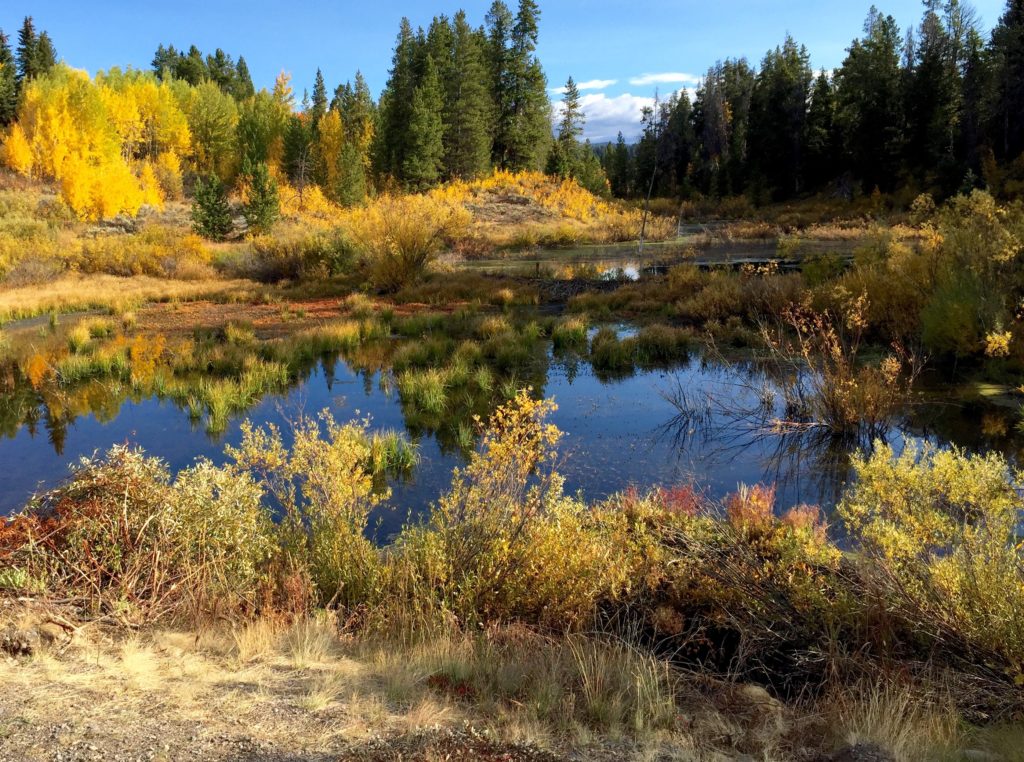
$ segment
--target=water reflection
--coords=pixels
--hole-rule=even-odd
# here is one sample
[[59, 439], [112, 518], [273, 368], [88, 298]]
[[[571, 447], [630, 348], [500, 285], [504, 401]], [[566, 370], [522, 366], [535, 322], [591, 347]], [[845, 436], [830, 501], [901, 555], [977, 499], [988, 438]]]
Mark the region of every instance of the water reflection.
[[[587, 360], [570, 352], [555, 354], [544, 341], [514, 380], [558, 401], [554, 421], [563, 431], [567, 489], [595, 500], [626, 488], [696, 482], [712, 496], [722, 496], [742, 483], [777, 482], [781, 506], [807, 502], [833, 506], [849, 476], [850, 451], [871, 443], [837, 439], [818, 429], [775, 431], [766, 423], [779, 413], [759, 390], [772, 383], [765, 370], [752, 363], [723, 363], [700, 354], [670, 369], [641, 369], [625, 374], [596, 373]], [[182, 468], [201, 455], [221, 463], [225, 443], [238, 444], [240, 419], [283, 425], [300, 413], [329, 408], [340, 421], [370, 415], [374, 429], [406, 430], [419, 443], [423, 462], [408, 482], [395, 484], [392, 502], [401, 511], [379, 514], [383, 534], [392, 533], [412, 514], [423, 512], [447, 485], [453, 468], [465, 461], [467, 427], [474, 415], [486, 416], [494, 401], [466, 394], [455, 396], [442, 413], [424, 413], [401, 400], [389, 362], [395, 351], [394, 342], [361, 348], [354, 357], [331, 356], [308, 362], [289, 389], [263, 397], [244, 414], [232, 417], [222, 432], [210, 434], [182, 402], [122, 381], [89, 381], [56, 394], [39, 392], [26, 383], [5, 387], [0, 395], [0, 472], [3, 478], [0, 513], [17, 509], [37, 487], [52, 485], [66, 476], [68, 463], [117, 443], [133, 442], [167, 461], [172, 469]], [[928, 395], [905, 412], [883, 438], [899, 448], [904, 436], [960, 445], [976, 451], [996, 449], [1019, 461], [1022, 454], [1015, 409], [994, 406], [983, 399]]]

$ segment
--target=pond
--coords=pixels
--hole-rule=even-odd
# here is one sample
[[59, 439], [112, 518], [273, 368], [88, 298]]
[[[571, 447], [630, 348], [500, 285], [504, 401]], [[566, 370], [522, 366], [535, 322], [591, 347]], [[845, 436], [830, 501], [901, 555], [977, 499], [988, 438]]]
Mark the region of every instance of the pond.
[[855, 241], [831, 241], [801, 240], [784, 252], [780, 252], [778, 241], [771, 240], [737, 241], [715, 241], [695, 247], [683, 238], [675, 241], [646, 243], [641, 253], [636, 242], [608, 245], [589, 245], [567, 248], [541, 248], [508, 254], [503, 257], [489, 257], [460, 262], [459, 267], [480, 272], [563, 278], [599, 278], [637, 281], [647, 277], [664, 275], [671, 266], [685, 263], [704, 268], [739, 267], [745, 264], [759, 265], [768, 262], [778, 263], [782, 269], [797, 269], [804, 258], [816, 256], [833, 256], [848, 261], [859, 244]]
[[[561, 450], [567, 490], [593, 501], [633, 486], [641, 489], [693, 482], [713, 497], [720, 497], [742, 484], [777, 483], [780, 507], [804, 503], [833, 506], [848, 478], [849, 445], [818, 435], [775, 435], [766, 430], [765, 420], [780, 411], [759, 409], [761, 390], [772, 382], [751, 363], [714, 360], [697, 353], [673, 367], [610, 374], [595, 370], [584, 358], [554, 352], [549, 342], [530, 381], [537, 393], [554, 399], [559, 406], [552, 420], [565, 434]], [[232, 417], [223, 431], [213, 436], [181, 405], [155, 396], [89, 393], [71, 415], [39, 403], [0, 439], [0, 515], [18, 509], [34, 491], [66, 479], [69, 464], [118, 443], [137, 444], [178, 470], [202, 455], [220, 463], [225, 444], [239, 442], [241, 420], [286, 425], [301, 414], [330, 409], [339, 421], [370, 415], [373, 429], [407, 430], [420, 447], [421, 462], [409, 480], [393, 483], [392, 509], [379, 513], [379, 531], [384, 537], [398, 530], [410, 515], [422, 515], [445, 489], [455, 467], [465, 462], [466, 454], [451, 438], [423, 423], [401, 399], [390, 370], [357, 370], [341, 358], [329, 357], [310, 365], [284, 393], [262, 398], [244, 414]], [[885, 436], [898, 445], [905, 435], [980, 450], [997, 449], [1018, 460], [1021, 446], [1016, 424], [1020, 414], [1015, 407], [994, 405], [981, 396], [928, 393], [902, 417]]]

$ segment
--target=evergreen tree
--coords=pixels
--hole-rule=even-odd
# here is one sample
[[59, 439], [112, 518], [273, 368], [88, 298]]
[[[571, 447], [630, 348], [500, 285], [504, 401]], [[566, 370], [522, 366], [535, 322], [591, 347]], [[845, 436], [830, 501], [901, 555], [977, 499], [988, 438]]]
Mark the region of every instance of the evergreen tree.
[[280, 204], [277, 183], [272, 177], [265, 162], [253, 163], [247, 161], [242, 167], [242, 177], [246, 190], [246, 198], [243, 207], [243, 215], [251, 232], [262, 233], [269, 232], [280, 215]]
[[992, 33], [991, 50], [993, 64], [992, 133], [995, 152], [999, 160], [1009, 163], [1024, 153], [1024, 0], [1008, 0], [1007, 9]]
[[566, 178], [578, 176], [584, 159], [578, 139], [583, 133], [585, 118], [580, 103], [580, 93], [574, 80], [570, 75], [564, 88], [557, 139], [552, 148], [548, 163], [548, 173]]
[[246, 62], [243, 56], [239, 56], [236, 63], [234, 81], [235, 85], [233, 94], [236, 99], [241, 101], [251, 97], [255, 94], [255, 88]]
[[660, 181], [657, 188], [659, 195], [675, 196], [688, 192], [691, 184], [691, 171], [697, 157], [698, 149], [693, 130], [691, 102], [687, 92], [684, 90], [679, 93], [674, 93], [664, 105], [663, 110], [660, 143], [661, 166], [659, 170]]
[[613, 195], [620, 198], [625, 198], [633, 195], [633, 184], [631, 174], [632, 164], [628, 146], [622, 132], [620, 130], [614, 147], [609, 146], [607, 153], [606, 173], [608, 177]]
[[35, 66], [36, 76], [40, 76], [49, 72], [57, 64], [57, 53], [54, 45], [48, 33], [44, 30], [38, 37], [35, 54]]
[[803, 152], [812, 73], [806, 48], [798, 45], [788, 36], [783, 45], [765, 56], [752, 93], [750, 120], [750, 152], [752, 169], [769, 190], [783, 196], [801, 191], [803, 169]]
[[37, 65], [38, 57], [38, 36], [31, 16], [26, 16], [19, 32], [17, 51], [17, 70], [19, 82], [31, 79], [38, 75]]
[[231, 95], [235, 95], [235, 79], [236, 75], [234, 61], [222, 49], [217, 48], [214, 54], [206, 56], [206, 67], [207, 77], [219, 87], [223, 92]]
[[488, 15], [496, 109], [494, 147], [494, 161], [499, 167], [515, 170], [537, 168], [547, 152], [550, 139], [550, 104], [547, 94], [547, 80], [536, 54], [540, 11], [535, 0], [520, 0], [515, 22], [509, 30], [510, 13], [504, 3], [496, 2]]
[[304, 114], [290, 114], [288, 118], [284, 136], [283, 155], [284, 168], [289, 179], [301, 193], [314, 179], [315, 170], [314, 141], [313, 135], [309, 125], [308, 116]]
[[417, 84], [416, 67], [417, 41], [408, 18], [403, 18], [395, 48], [389, 78], [380, 102], [380, 127], [374, 149], [376, 167], [380, 174], [401, 178], [407, 149], [407, 133], [411, 120], [411, 107]]
[[[908, 45], [907, 54], [909, 69], [905, 77], [904, 118], [906, 125], [906, 139], [905, 152], [909, 169], [928, 184], [932, 181], [937, 170], [953, 162], [958, 118], [958, 102], [961, 91], [960, 74], [955, 58], [955, 45], [939, 14], [940, 8], [937, 0], [927, 0], [925, 14], [914, 42]], [[955, 181], [959, 183], [962, 173], [957, 173]]]
[[869, 192], [876, 187], [889, 191], [895, 186], [903, 154], [903, 110], [901, 98], [900, 35], [898, 26], [892, 16], [883, 16], [873, 7], [864, 26], [864, 37], [853, 42], [837, 75], [837, 118], [843, 133], [844, 149], [849, 168]]
[[599, 196], [607, 196], [611, 193], [608, 179], [600, 160], [588, 139], [582, 145], [578, 145], [578, 151], [575, 169], [573, 176], [580, 186]]
[[192, 45], [186, 54], [179, 54], [175, 62], [173, 74], [175, 78], [186, 82], [193, 86], [197, 86], [209, 78], [207, 67], [201, 52], [196, 46]]
[[484, 61], [479, 41], [468, 23], [464, 11], [455, 14], [453, 30], [452, 71], [446, 82], [445, 107], [445, 171], [448, 177], [468, 179], [483, 175], [489, 167], [491, 148], [488, 120], [492, 111], [489, 91], [486, 85]]
[[419, 190], [429, 188], [439, 180], [444, 157], [442, 110], [443, 106], [443, 92], [432, 57], [427, 57], [421, 84], [415, 89], [408, 128], [408, 145], [402, 168], [402, 177], [411, 188]]
[[350, 141], [346, 141], [342, 148], [338, 171], [337, 187], [335, 189], [334, 196], [339, 203], [346, 206], [353, 206], [361, 203], [366, 199], [367, 191], [364, 157], [354, 143]]
[[16, 116], [18, 95], [16, 62], [9, 44], [8, 38], [0, 29], [0, 128], [13, 122]]
[[324, 79], [321, 71], [318, 67], [316, 74], [311, 104], [309, 109], [310, 123], [311, 129], [315, 132], [317, 129], [320, 121], [326, 113], [328, 106], [327, 91]]
[[224, 240], [233, 230], [233, 220], [225, 186], [215, 174], [206, 179], [198, 178], [195, 185], [192, 212], [193, 229], [200, 235], [212, 240]]
[[837, 176], [839, 168], [840, 137], [836, 123], [836, 105], [835, 92], [830, 79], [823, 70], [815, 81], [811, 91], [807, 122], [804, 175], [808, 185], [812, 188], [819, 188]]
[[151, 68], [158, 79], [163, 80], [173, 77], [175, 68], [179, 55], [174, 46], [165, 47], [163, 44], [159, 44], [151, 63]]
[[985, 152], [987, 112], [987, 99], [992, 87], [991, 69], [980, 34], [975, 29], [969, 37], [965, 58], [962, 81], [962, 114], [958, 139], [958, 155], [965, 172], [972, 172], [977, 178], [983, 175], [982, 158]]

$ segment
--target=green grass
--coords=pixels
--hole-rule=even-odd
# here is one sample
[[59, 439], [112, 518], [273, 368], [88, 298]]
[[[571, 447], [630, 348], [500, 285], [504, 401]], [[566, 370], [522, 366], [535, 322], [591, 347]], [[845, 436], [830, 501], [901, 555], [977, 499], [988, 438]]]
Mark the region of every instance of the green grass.
[[426, 370], [411, 370], [401, 373], [398, 378], [398, 389], [402, 400], [423, 412], [434, 414], [440, 414], [446, 409], [448, 402], [448, 392], [450, 381], [449, 373], [444, 369], [433, 368]]
[[561, 320], [553, 327], [551, 335], [555, 351], [586, 351], [589, 323], [585, 315], [579, 315]]
[[375, 475], [388, 474], [407, 474], [412, 472], [419, 462], [419, 447], [404, 435], [392, 430], [374, 433], [370, 441], [370, 450], [371, 470]]

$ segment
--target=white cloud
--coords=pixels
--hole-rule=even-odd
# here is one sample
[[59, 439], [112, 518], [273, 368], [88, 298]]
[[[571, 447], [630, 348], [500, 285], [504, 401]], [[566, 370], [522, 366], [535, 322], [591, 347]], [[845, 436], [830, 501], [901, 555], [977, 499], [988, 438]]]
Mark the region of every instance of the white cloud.
[[[603, 80], [601, 79], [596, 79], [578, 83], [576, 88], [580, 91], [595, 90], [603, 90], [618, 83], [618, 80], [612, 79]], [[549, 89], [554, 94], [561, 95], [565, 93], [565, 86]]]
[[577, 86], [580, 91], [591, 90], [603, 90], [616, 84], [617, 84], [618, 80], [612, 79], [600, 80], [602, 79], [595, 79], [580, 83]]
[[[580, 104], [586, 118], [584, 135], [596, 144], [615, 140], [620, 130], [627, 140], [632, 140], [639, 136], [641, 129], [641, 116], [643, 108], [653, 106], [654, 100], [650, 97], [635, 96], [628, 93], [616, 96], [610, 96], [604, 93], [589, 93], [580, 97]], [[555, 119], [560, 117], [560, 104], [555, 104]]]
[[630, 79], [630, 84], [636, 86], [647, 86], [657, 84], [678, 84], [694, 86], [698, 84], [701, 78], [696, 75], [680, 72], [663, 72], [661, 73], [647, 73]]

